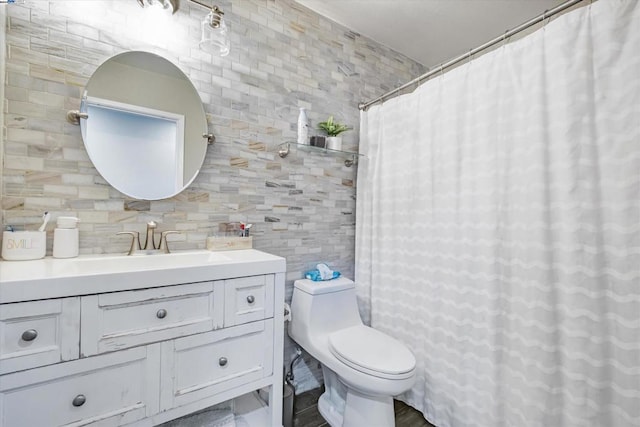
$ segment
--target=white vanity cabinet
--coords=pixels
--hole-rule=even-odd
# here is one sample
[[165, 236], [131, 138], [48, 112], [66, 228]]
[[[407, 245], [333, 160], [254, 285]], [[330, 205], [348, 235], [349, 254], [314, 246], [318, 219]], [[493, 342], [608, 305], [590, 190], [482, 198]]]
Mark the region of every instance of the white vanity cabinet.
[[77, 297], [9, 304], [0, 306], [0, 375], [8, 373], [78, 358], [79, 346], [80, 301]]
[[274, 276], [254, 276], [230, 280], [225, 283], [225, 314], [224, 325], [230, 326], [272, 317], [274, 308], [271, 302], [273, 300], [274, 288]]
[[18, 262], [0, 261], [0, 427], [109, 426], [152, 426], [262, 388], [269, 388], [270, 419], [264, 425], [280, 426], [282, 405], [283, 324], [285, 260], [253, 249], [221, 253], [195, 252], [139, 257], [82, 257], [71, 260], [52, 259]]
[[[207, 396], [271, 376], [273, 372], [273, 355], [272, 336], [274, 331], [273, 318], [199, 335], [195, 335], [162, 343], [161, 409], [168, 409], [197, 401]], [[200, 369], [193, 369], [196, 365]]]
[[206, 332], [223, 327], [223, 296], [225, 292], [223, 280], [218, 282], [214, 293], [214, 282], [204, 282], [131, 291], [114, 292], [81, 297], [81, 356], [89, 356], [198, 333]]
[[85, 358], [70, 362], [57, 364], [7, 375], [0, 377], [0, 406], [2, 425], [8, 427], [31, 427], [78, 426], [90, 424], [105, 426], [125, 425], [151, 416], [159, 411], [157, 392], [159, 386], [158, 371], [160, 356], [158, 344], [149, 346], [139, 347], [93, 358]]

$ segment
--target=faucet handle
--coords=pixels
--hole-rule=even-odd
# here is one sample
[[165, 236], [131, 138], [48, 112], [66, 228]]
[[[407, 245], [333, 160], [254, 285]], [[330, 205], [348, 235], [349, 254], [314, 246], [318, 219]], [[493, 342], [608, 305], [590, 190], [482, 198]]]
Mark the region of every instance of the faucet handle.
[[131, 255], [141, 249], [140, 244], [139, 236], [139, 232], [135, 231], [125, 231], [116, 233], [118, 235], [126, 234], [131, 236], [132, 237], [131, 244], [128, 254], [129, 255]]
[[161, 233], [160, 244], [158, 249], [164, 252], [165, 253], [170, 253], [166, 236], [170, 234], [177, 234], [181, 232], [174, 230], [169, 230], [167, 231], [162, 231]]

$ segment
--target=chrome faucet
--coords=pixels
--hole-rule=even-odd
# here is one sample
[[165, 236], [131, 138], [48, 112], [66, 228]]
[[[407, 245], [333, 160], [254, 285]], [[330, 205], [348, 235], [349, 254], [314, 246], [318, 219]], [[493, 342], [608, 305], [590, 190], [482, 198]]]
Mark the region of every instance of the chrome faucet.
[[117, 235], [126, 234], [133, 236], [132, 237], [131, 245], [127, 255], [132, 255], [140, 251], [145, 251], [150, 252], [158, 250], [164, 253], [170, 253], [166, 236], [170, 234], [180, 233], [174, 230], [170, 230], [161, 232], [159, 244], [156, 247], [154, 235], [157, 224], [155, 221], [150, 221], [147, 225], [145, 242], [143, 247], [141, 247], [140, 238], [140, 233], [136, 231], [130, 231], [118, 232]]

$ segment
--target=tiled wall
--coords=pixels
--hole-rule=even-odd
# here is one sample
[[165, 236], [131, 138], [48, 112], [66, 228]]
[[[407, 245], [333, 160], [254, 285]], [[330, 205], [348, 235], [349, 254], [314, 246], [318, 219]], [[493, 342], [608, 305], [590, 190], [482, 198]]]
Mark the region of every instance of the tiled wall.
[[[2, 103], [0, 105], [2, 109], [0, 113], [0, 195], [2, 194], [3, 182], [3, 172], [4, 144], [5, 133], [4, 122], [5, 101], [4, 92], [5, 85], [0, 83], [0, 99]], [[0, 6], [0, 76], [5, 76], [5, 62], [6, 48], [5, 50], [6, 25], [3, 24], [6, 22], [6, 12], [4, 7]]]
[[[313, 125], [332, 114], [355, 129], [344, 134], [344, 149], [357, 150], [359, 113], [357, 103], [372, 98], [422, 73], [422, 67], [397, 53], [321, 17], [291, 0], [215, 0], [224, 9], [233, 47], [229, 56], [218, 58], [199, 48], [200, 22], [208, 10], [184, 0], [178, 13], [159, 22], [133, 0], [53, 1], [27, 0], [25, 5], [1, 5], [6, 11], [5, 138], [2, 195], [2, 224], [35, 228], [43, 211], [80, 217], [81, 254], [126, 252], [128, 239], [114, 235], [121, 230], [144, 230], [146, 221], [157, 220], [160, 229], [182, 230], [171, 245], [177, 249], [204, 248], [206, 237], [216, 232], [220, 222], [247, 221], [253, 224], [254, 247], [287, 258], [287, 300], [291, 296], [292, 282], [321, 260], [349, 277], [353, 277], [356, 167], [344, 167], [343, 158], [295, 151], [282, 160], [277, 154], [279, 143], [295, 139], [298, 107], [306, 107]], [[66, 110], [79, 108], [81, 91], [94, 70], [109, 57], [126, 50], [145, 50], [160, 54], [178, 65], [192, 79], [205, 105], [210, 130], [216, 135], [216, 144], [209, 148], [201, 173], [187, 190], [172, 199], [148, 202], [129, 199], [109, 186], [94, 169], [83, 146], [79, 128], [65, 121]], [[301, 391], [316, 385], [313, 375], [318, 375], [315, 362], [296, 369]], [[293, 351], [290, 343], [285, 350], [285, 361]], [[49, 229], [48, 243], [50, 255], [53, 235]], [[149, 166], [140, 158], [141, 170]]]

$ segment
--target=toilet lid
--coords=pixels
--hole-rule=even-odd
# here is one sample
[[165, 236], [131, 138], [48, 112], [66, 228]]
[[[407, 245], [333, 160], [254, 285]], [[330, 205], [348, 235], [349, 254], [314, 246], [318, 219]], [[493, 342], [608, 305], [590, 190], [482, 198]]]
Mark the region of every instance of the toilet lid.
[[397, 340], [375, 329], [363, 325], [359, 325], [334, 332], [329, 336], [330, 350], [339, 360], [355, 369], [368, 374], [384, 378], [400, 379], [410, 377], [413, 373], [416, 362], [415, 357], [407, 347]]

